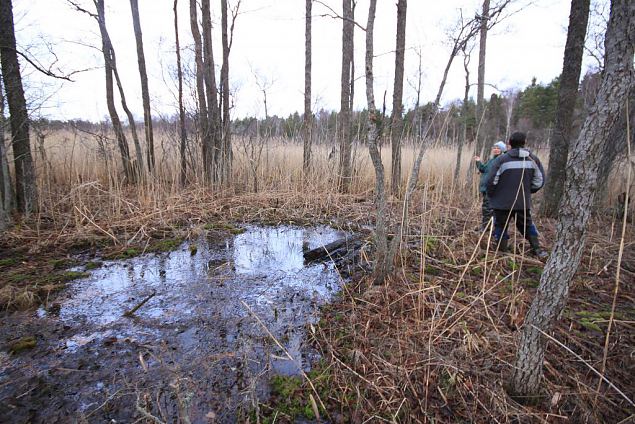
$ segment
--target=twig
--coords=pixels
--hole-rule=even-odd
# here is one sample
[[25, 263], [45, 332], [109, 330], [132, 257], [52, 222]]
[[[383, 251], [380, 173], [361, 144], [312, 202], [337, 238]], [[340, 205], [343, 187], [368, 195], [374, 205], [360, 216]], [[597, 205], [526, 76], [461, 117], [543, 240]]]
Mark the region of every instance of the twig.
[[123, 316], [129, 317], [131, 316], [148, 301], [153, 297], [156, 295], [156, 291], [152, 293], [130, 310], [124, 313]]

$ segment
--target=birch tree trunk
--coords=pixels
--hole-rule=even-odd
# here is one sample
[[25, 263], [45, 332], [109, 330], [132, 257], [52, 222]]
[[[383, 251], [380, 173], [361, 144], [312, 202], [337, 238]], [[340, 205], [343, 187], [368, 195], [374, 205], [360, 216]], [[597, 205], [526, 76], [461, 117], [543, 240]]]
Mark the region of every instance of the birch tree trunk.
[[345, 193], [349, 192], [351, 183], [352, 172], [351, 155], [352, 148], [351, 129], [351, 107], [350, 103], [352, 79], [351, 70], [353, 59], [353, 35], [354, 29], [351, 0], [343, 0], [343, 11], [342, 52], [341, 87], [341, 103], [339, 120], [340, 148], [339, 175], [338, 187], [340, 192]]
[[539, 390], [543, 372], [543, 360], [546, 340], [542, 333], [548, 333], [565, 306], [571, 281], [578, 267], [585, 242], [587, 225], [594, 199], [600, 160], [611, 129], [627, 100], [627, 94], [635, 82], [635, 74], [633, 68], [633, 57], [635, 42], [635, 3], [631, 0], [612, 0], [611, 11], [605, 39], [605, 64], [601, 85], [596, 97], [595, 103], [585, 121], [578, 137], [572, 146], [567, 162], [568, 173], [560, 206], [555, 245], [551, 255], [546, 264], [537, 293], [525, 320], [521, 335], [510, 388], [512, 394], [520, 398], [535, 396]]
[[313, 119], [311, 108], [311, 69], [312, 65], [311, 61], [312, 55], [311, 46], [312, 4], [312, 0], [305, 0], [305, 79], [304, 102], [303, 137], [304, 141], [303, 150], [303, 171], [306, 180], [310, 171], [312, 132]]
[[[480, 27], [479, 56], [477, 82], [477, 104], [476, 106], [477, 122], [481, 122], [484, 112], [484, 95], [485, 73], [486, 46], [487, 40], [488, 25], [490, 9], [490, 0], [483, 0], [482, 13], [480, 17]], [[485, 143], [484, 135], [482, 131], [478, 131], [476, 143], [475, 154], [482, 156]]]
[[196, 83], [198, 102], [198, 125], [202, 148], [203, 164], [203, 172], [205, 180], [210, 178], [212, 151], [211, 134], [209, 122], [209, 118], [205, 88], [205, 70], [203, 60], [203, 50], [200, 31], [198, 26], [197, 11], [197, 0], [190, 0], [190, 25], [194, 43], [194, 48], [196, 68]]
[[391, 157], [392, 168], [391, 189], [392, 195], [398, 196], [401, 184], [401, 146], [403, 127], [402, 112], [403, 114], [403, 89], [404, 67], [407, 0], [398, 0], [397, 7], [397, 27], [395, 57], [395, 70], [391, 124], [392, 158]]
[[0, 74], [0, 231], [5, 229], [10, 222], [10, 214], [12, 203], [13, 194], [11, 184], [11, 180], [6, 153], [5, 134], [5, 126], [6, 124], [4, 110], [5, 99], [4, 97], [2, 79]]
[[113, 85], [112, 53], [105, 25], [105, 11], [104, 0], [96, 0], [97, 18], [102, 41], [102, 51], [104, 58], [104, 63], [107, 107], [120, 152], [126, 180], [131, 183], [134, 179], [134, 173], [130, 157], [129, 148], [121, 122], [117, 112], [114, 100]]
[[14, 158], [15, 174], [16, 204], [18, 211], [28, 216], [37, 209], [37, 195], [36, 176], [30, 147], [29, 120], [17, 55], [12, 4], [11, 0], [0, 0], [0, 56], [2, 72], [9, 110], [12, 146]]
[[185, 186], [187, 181], [187, 163], [186, 156], [187, 138], [185, 122], [185, 110], [183, 102], [183, 76], [181, 60], [179, 36], [178, 15], [178, 0], [174, 0], [173, 10], [174, 16], [175, 44], [177, 67], [178, 91], [179, 117], [179, 126], [180, 146], [179, 150], [180, 158], [180, 182], [181, 186]]
[[145, 60], [142, 32], [141, 27], [139, 13], [138, 0], [130, 0], [137, 52], [138, 65], [141, 84], [142, 98], [144, 118], [144, 125], [146, 145], [146, 156], [148, 171], [153, 172], [155, 164], [154, 145], [152, 122], [148, 82]]
[[566, 174], [566, 166], [572, 127], [572, 118], [578, 95], [578, 85], [580, 76], [590, 5], [590, 0], [572, 0], [569, 19], [569, 24], [563, 62], [563, 67], [558, 90], [558, 100], [555, 127], [550, 143], [549, 164], [542, 207], [542, 214], [549, 217], [553, 217], [557, 214], [559, 202], [562, 196]]

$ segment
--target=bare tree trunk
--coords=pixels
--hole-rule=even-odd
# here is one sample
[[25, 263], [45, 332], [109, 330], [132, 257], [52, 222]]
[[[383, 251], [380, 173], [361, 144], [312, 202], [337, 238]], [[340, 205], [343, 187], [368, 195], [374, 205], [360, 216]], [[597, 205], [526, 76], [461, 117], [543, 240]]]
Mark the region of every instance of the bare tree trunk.
[[537, 293], [525, 320], [521, 335], [510, 389], [512, 394], [520, 398], [535, 396], [539, 391], [542, 375], [545, 341], [543, 334], [550, 332], [554, 322], [561, 313], [567, 301], [571, 281], [578, 267], [585, 242], [587, 225], [594, 199], [600, 160], [611, 129], [618, 117], [627, 100], [627, 94], [635, 82], [635, 73], [633, 69], [633, 57], [635, 42], [635, 3], [630, 0], [612, 0], [611, 12], [605, 39], [605, 65], [600, 88], [594, 105], [586, 119], [578, 137], [572, 146], [567, 163], [568, 172], [562, 199], [560, 203], [556, 239], [553, 251], [545, 266]]
[[626, 150], [624, 145], [625, 141], [631, 143], [631, 146], [635, 146], [635, 132], [631, 131], [631, 139], [628, 141], [627, 126], [627, 118], [631, 122], [635, 122], [635, 86], [631, 88], [629, 96], [628, 117], [625, 110], [611, 130], [600, 161], [597, 184], [595, 206], [599, 206], [604, 199], [608, 191], [608, 180], [616, 161], [624, 155]]
[[136, 158], [136, 162], [135, 169], [139, 177], [143, 177], [144, 171], [142, 150], [140, 144], [133, 115], [127, 105], [124, 89], [117, 69], [115, 51], [108, 37], [108, 43], [110, 47], [110, 53], [112, 69], [118, 89], [121, 103], [128, 120], [135, 148]]
[[144, 124], [146, 145], [146, 154], [148, 171], [153, 172], [155, 164], [154, 145], [152, 122], [148, 82], [143, 44], [142, 32], [140, 22], [138, 0], [130, 0], [135, 37], [136, 43], [139, 72], [141, 83], [142, 98], [144, 117]]
[[455, 183], [459, 183], [462, 154], [463, 146], [466, 140], [467, 142], [468, 107], [470, 83], [470, 75], [469, 71], [470, 53], [464, 48], [463, 50], [464, 58], [465, 84], [464, 97], [461, 110], [462, 130], [462, 137], [459, 137], [454, 176]]
[[181, 61], [179, 37], [178, 16], [177, 5], [178, 7], [178, 0], [174, 0], [173, 10], [174, 14], [175, 45], [177, 65], [178, 93], [179, 114], [180, 156], [180, 182], [181, 186], [185, 186], [187, 181], [187, 163], [186, 156], [187, 138], [185, 122], [185, 110], [183, 102], [183, 75]]
[[572, 126], [572, 118], [578, 95], [578, 85], [580, 76], [590, 5], [590, 0], [572, 0], [569, 21], [569, 25], [563, 63], [563, 69], [560, 79], [558, 94], [558, 101], [555, 126], [550, 146], [548, 174], [545, 184], [545, 191], [541, 214], [550, 217], [554, 217], [558, 210], [558, 205], [561, 198], [566, 176], [566, 165]]
[[311, 30], [312, 20], [311, 16], [312, 10], [312, 0], [306, 0], [305, 5], [305, 79], [304, 102], [304, 109], [303, 136], [304, 140], [303, 153], [303, 170], [306, 181], [310, 170], [312, 135], [313, 118], [311, 108], [311, 66], [312, 68], [311, 58], [312, 54], [311, 49]]
[[5, 135], [5, 126], [6, 124], [4, 112], [4, 105], [5, 100], [3, 90], [2, 79], [0, 75], [0, 230], [4, 230], [10, 222], [10, 213], [12, 206], [13, 193], [11, 183], [11, 177], [9, 171], [8, 162], [6, 154]]
[[385, 172], [377, 142], [379, 136], [381, 117], [375, 105], [374, 93], [373, 58], [373, 37], [376, 6], [376, 0], [370, 0], [366, 33], [365, 71], [367, 105], [368, 109], [368, 131], [367, 140], [369, 152], [376, 176], [375, 190], [376, 198], [376, 215], [375, 234], [376, 252], [374, 270], [374, 277], [375, 283], [382, 284], [390, 270], [387, 259], [388, 254], [387, 231], [387, 205], [385, 187]]
[[12, 145], [14, 157], [15, 172], [16, 204], [18, 211], [28, 215], [37, 209], [37, 195], [36, 176], [30, 148], [29, 127], [29, 120], [17, 55], [12, 6], [11, 0], [0, 0], [0, 56], [2, 72], [9, 110]]
[[198, 98], [198, 122], [202, 148], [203, 164], [203, 171], [205, 179], [211, 179], [211, 170], [212, 146], [206, 95], [205, 88], [205, 69], [203, 61], [203, 50], [200, 31], [199, 31], [197, 15], [197, 4], [196, 0], [190, 0], [190, 24], [192, 35], [194, 40], [196, 71], [196, 83]]
[[[477, 122], [481, 122], [484, 112], [484, 94], [485, 72], [486, 47], [490, 6], [490, 0], [484, 0], [483, 2], [482, 13], [480, 17], [480, 26], [479, 57], [477, 81], [477, 101], [476, 108]], [[475, 149], [475, 155], [481, 155], [484, 148], [485, 142], [483, 131], [478, 131]]]
[[207, 100], [208, 123], [210, 136], [207, 140], [207, 148], [204, 147], [203, 158], [205, 166], [205, 171], [208, 179], [213, 182], [219, 182], [221, 179], [222, 141], [220, 135], [221, 127], [215, 70], [212, 41], [212, 28], [211, 19], [210, 0], [201, 0], [202, 25], [203, 33], [203, 55], [204, 77]]
[[339, 181], [338, 183], [339, 191], [346, 194], [350, 189], [352, 173], [351, 154], [352, 147], [351, 132], [351, 107], [350, 103], [352, 79], [351, 70], [353, 58], [353, 39], [354, 25], [352, 19], [352, 9], [351, 0], [343, 0], [343, 13], [342, 52], [341, 91], [341, 104], [339, 120], [340, 143]]
[[394, 196], [398, 196], [401, 184], [401, 144], [403, 128], [403, 122], [402, 118], [403, 108], [403, 88], [405, 45], [406, 14], [407, 10], [407, 0], [398, 0], [397, 7], [397, 27], [395, 57], [395, 73], [393, 93], [393, 99], [391, 123], [392, 159], [392, 168], [391, 191]]
[[230, 104], [229, 77], [229, 58], [230, 50], [228, 24], [227, 0], [221, 0], [221, 8], [222, 18], [221, 16], [222, 36], [223, 60], [221, 71], [221, 92], [222, 96], [221, 100], [222, 106], [222, 146], [221, 151], [222, 157], [221, 164], [221, 168], [222, 181], [226, 183], [230, 183], [232, 164], [231, 133], [231, 124], [229, 108]]
[[105, 25], [105, 11], [104, 0], [96, 0], [97, 16], [102, 42], [102, 51], [104, 58], [104, 62], [106, 89], [106, 96], [107, 106], [115, 135], [117, 140], [126, 179], [129, 183], [134, 180], [134, 173], [130, 158], [129, 148], [122, 125], [117, 112], [114, 101], [113, 84], [112, 51]]

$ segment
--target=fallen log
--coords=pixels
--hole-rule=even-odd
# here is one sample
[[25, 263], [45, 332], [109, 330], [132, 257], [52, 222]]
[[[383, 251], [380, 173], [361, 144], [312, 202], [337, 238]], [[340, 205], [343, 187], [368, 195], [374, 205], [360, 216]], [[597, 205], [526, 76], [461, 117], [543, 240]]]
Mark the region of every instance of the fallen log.
[[346, 237], [316, 248], [304, 251], [303, 254], [306, 263], [334, 260], [348, 255], [361, 248], [362, 242], [362, 235], [353, 235], [355, 236]]

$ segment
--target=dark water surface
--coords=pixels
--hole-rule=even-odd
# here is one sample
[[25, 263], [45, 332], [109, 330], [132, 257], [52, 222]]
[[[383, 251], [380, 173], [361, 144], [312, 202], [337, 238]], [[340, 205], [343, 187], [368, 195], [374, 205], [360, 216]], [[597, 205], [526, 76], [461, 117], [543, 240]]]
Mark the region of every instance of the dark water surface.
[[[178, 416], [188, 415], [193, 422], [235, 422], [239, 413], [268, 395], [267, 380], [274, 374], [294, 375], [309, 368], [316, 355], [306, 344], [306, 324], [316, 320], [319, 306], [330, 301], [340, 287], [340, 278], [334, 266], [329, 264], [305, 265], [302, 252], [344, 237], [345, 233], [325, 227], [311, 229], [292, 227], [267, 228], [251, 226], [244, 233], [224, 239], [202, 237], [194, 242], [187, 242], [171, 253], [145, 255], [128, 260], [106, 262], [88, 278], [76, 282], [35, 314], [21, 313], [7, 315], [1, 337], [4, 344], [21, 335], [34, 335], [38, 341], [36, 349], [15, 355], [0, 353], [0, 422], [61, 422], [83, 420], [90, 422], [132, 422], [144, 411], [169, 422]], [[295, 359], [290, 361], [254, 316], [259, 317], [267, 328]], [[130, 318], [123, 314], [154, 293], [152, 297]]]

